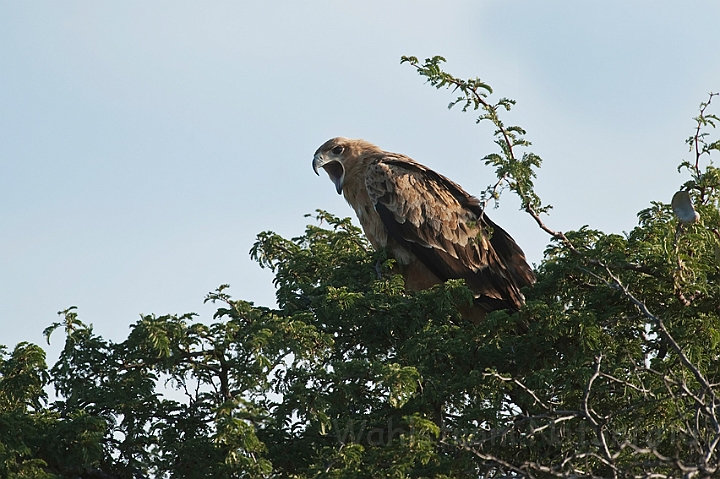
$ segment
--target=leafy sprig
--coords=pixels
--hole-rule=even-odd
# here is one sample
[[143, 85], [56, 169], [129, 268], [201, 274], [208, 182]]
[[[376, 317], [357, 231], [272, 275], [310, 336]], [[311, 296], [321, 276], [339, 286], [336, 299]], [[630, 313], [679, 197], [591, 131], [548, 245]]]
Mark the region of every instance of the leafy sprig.
[[710, 201], [709, 193], [717, 190], [720, 186], [720, 169], [713, 167], [711, 159], [703, 171], [701, 167], [701, 159], [706, 156], [710, 156], [713, 151], [720, 151], [720, 140], [708, 141], [710, 134], [708, 127], [715, 129], [720, 120], [719, 116], [706, 112], [714, 97], [720, 94], [711, 92], [707, 101], [701, 102], [698, 116], [694, 118], [696, 125], [694, 133], [685, 140], [690, 152], [694, 154], [694, 161], [685, 160], [679, 165], [678, 170], [687, 169], [691, 175], [691, 179], [683, 185], [683, 189], [694, 190], [697, 194], [697, 199], [701, 205]]
[[422, 65], [415, 56], [403, 56], [400, 61], [414, 66], [420, 75], [426, 77], [428, 82], [437, 89], [446, 88], [461, 94], [447, 106], [450, 109], [460, 104], [462, 112], [482, 110], [475, 123], [489, 121], [495, 126], [494, 141], [500, 149], [500, 153], [491, 153], [484, 157], [485, 164], [494, 166], [498, 180], [496, 184], [488, 187], [483, 193], [482, 198], [486, 205], [489, 200], [499, 201], [499, 192], [506, 186], [520, 197], [523, 209], [536, 214], [546, 213], [551, 209], [551, 205], [544, 205], [534, 189], [533, 179], [537, 176], [535, 170], [541, 166], [542, 161], [539, 156], [531, 152], [524, 152], [520, 158], [516, 153], [516, 148], [526, 148], [532, 144], [525, 138], [526, 131], [518, 125], [506, 126], [500, 115], [500, 111], [510, 111], [516, 102], [512, 99], [501, 98], [493, 103], [488, 97], [493, 93], [493, 89], [479, 78], [460, 79], [442, 70], [441, 66], [446, 60], [441, 55], [426, 59]]

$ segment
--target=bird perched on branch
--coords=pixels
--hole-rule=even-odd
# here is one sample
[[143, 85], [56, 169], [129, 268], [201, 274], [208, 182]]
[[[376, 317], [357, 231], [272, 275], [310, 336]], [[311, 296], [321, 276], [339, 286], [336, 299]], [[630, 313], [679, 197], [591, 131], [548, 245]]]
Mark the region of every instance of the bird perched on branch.
[[314, 154], [313, 168], [317, 175], [320, 168], [325, 170], [334, 184], [338, 194], [342, 194], [355, 212], [368, 239], [375, 249], [387, 248], [395, 258], [404, 277], [407, 289], [418, 291], [451, 279], [463, 279], [475, 295], [475, 304], [471, 311], [463, 311], [464, 315], [475, 321], [483, 319], [486, 312], [501, 309], [517, 310], [525, 303], [520, 288], [535, 283], [535, 276], [527, 263], [523, 252], [511, 237], [485, 215], [478, 199], [464, 191], [458, 184], [404, 155], [385, 151], [364, 140], [339, 137], [325, 142]]

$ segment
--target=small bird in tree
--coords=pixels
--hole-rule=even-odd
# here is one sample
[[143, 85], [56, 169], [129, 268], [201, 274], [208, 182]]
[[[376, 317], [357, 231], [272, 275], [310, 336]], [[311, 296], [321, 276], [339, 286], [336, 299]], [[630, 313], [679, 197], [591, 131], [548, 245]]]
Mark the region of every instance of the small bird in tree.
[[387, 248], [395, 258], [409, 290], [419, 291], [450, 279], [463, 279], [475, 295], [475, 306], [462, 313], [474, 321], [482, 319], [487, 312], [500, 309], [518, 310], [524, 303], [524, 297], [519, 288], [535, 283], [535, 275], [527, 263], [523, 252], [511, 237], [485, 215], [478, 199], [465, 191], [456, 183], [404, 155], [385, 151], [364, 140], [339, 137], [325, 142], [314, 154], [313, 168], [317, 175], [321, 167], [327, 172], [338, 193], [343, 195], [355, 212], [366, 235], [375, 249]]

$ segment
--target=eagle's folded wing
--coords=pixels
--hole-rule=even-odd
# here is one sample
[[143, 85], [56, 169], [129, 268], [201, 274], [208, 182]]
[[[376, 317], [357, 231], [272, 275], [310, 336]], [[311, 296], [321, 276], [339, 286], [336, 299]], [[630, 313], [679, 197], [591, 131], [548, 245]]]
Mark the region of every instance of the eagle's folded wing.
[[441, 280], [464, 278], [469, 288], [475, 292], [477, 301], [491, 309], [505, 308], [516, 309], [523, 304], [523, 296], [518, 288], [534, 283], [534, 275], [527, 265], [523, 253], [507, 233], [482, 215], [478, 200], [452, 181], [402, 155], [390, 155], [374, 160], [368, 169], [365, 181], [368, 194], [392, 239], [415, 256]]

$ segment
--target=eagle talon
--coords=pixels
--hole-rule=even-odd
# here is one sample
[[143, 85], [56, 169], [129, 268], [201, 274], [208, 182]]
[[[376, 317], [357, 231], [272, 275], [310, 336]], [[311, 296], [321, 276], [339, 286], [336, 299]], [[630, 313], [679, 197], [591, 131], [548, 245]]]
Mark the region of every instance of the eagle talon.
[[380, 260], [378, 259], [375, 264], [374, 267], [377, 275], [377, 279], [379, 280], [382, 279], [382, 275], [381, 264]]

